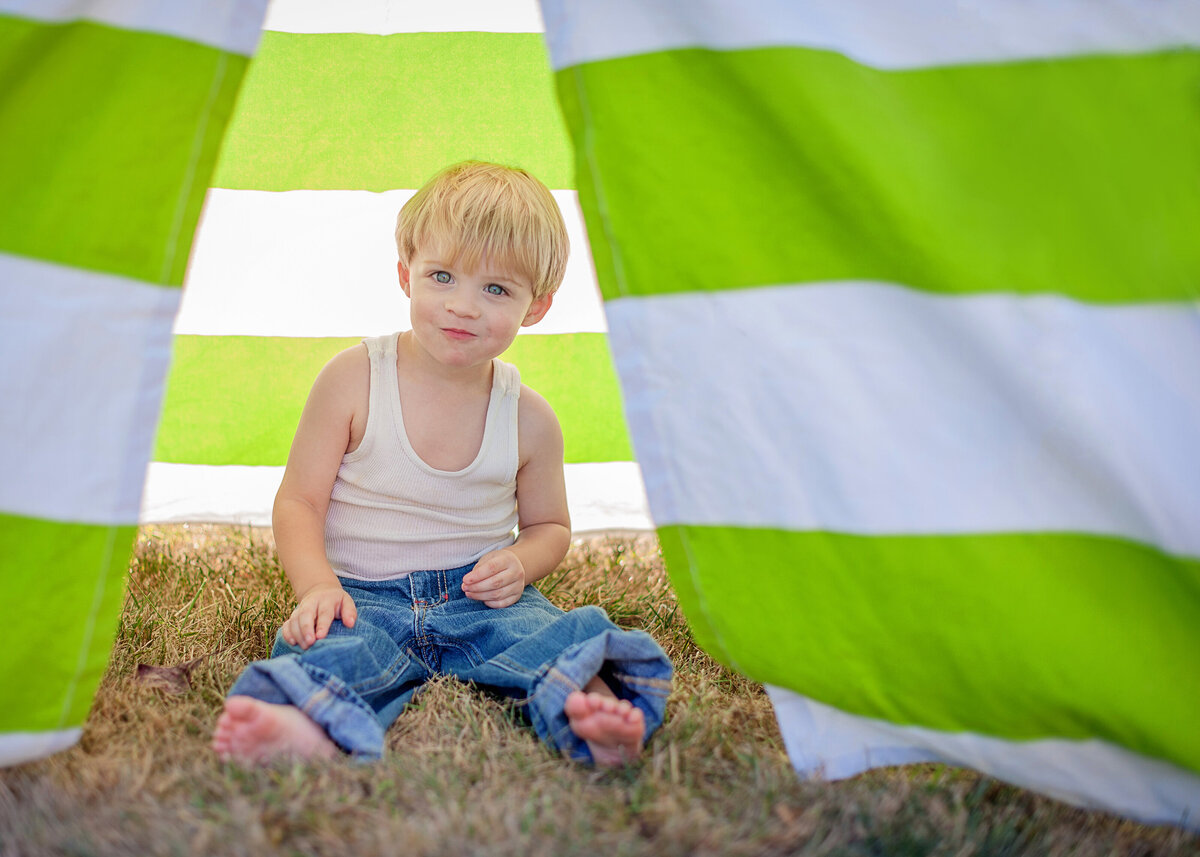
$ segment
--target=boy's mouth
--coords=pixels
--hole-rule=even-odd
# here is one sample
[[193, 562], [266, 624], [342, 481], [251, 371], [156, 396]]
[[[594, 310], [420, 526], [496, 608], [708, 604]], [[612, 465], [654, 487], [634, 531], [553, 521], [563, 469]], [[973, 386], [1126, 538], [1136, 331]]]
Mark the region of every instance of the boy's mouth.
[[474, 338], [474, 334], [465, 330], [454, 328], [443, 328], [443, 332], [449, 337], [458, 340], [464, 340]]

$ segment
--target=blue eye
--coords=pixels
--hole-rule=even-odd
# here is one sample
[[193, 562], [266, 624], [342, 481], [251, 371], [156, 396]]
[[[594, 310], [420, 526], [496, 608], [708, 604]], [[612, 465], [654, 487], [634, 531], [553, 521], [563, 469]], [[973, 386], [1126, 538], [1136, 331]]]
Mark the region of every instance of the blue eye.
[[442, 271], [436, 271], [433, 276], [437, 283], [443, 284], [447, 284], [451, 282], [452, 278], [448, 272]]
[[494, 283], [486, 286], [485, 290], [488, 294], [497, 295], [503, 295], [507, 293], [504, 287]]

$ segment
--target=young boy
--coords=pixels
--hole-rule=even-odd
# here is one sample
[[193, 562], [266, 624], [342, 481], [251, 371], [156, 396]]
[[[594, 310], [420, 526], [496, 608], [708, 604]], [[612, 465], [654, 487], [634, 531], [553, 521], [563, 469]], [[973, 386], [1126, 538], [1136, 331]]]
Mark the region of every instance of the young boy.
[[411, 331], [370, 339], [335, 356], [318, 375], [301, 417], [272, 514], [279, 555], [299, 603], [276, 637], [271, 659], [250, 664], [233, 686], [213, 736], [212, 746], [222, 758], [255, 763], [275, 757], [382, 756], [385, 731], [424, 682], [437, 672], [453, 674], [518, 699], [542, 740], [569, 757], [611, 767], [634, 759], [662, 718], [673, 667], [649, 634], [618, 629], [597, 606], [562, 612], [529, 585], [553, 571], [569, 549], [570, 527], [564, 484], [562, 436], [555, 414], [544, 399], [520, 383], [517, 369], [497, 359], [522, 328], [544, 317], [564, 274], [568, 250], [565, 226], [551, 192], [524, 170], [468, 161], [442, 170], [401, 209], [396, 224], [399, 282], [410, 301]]

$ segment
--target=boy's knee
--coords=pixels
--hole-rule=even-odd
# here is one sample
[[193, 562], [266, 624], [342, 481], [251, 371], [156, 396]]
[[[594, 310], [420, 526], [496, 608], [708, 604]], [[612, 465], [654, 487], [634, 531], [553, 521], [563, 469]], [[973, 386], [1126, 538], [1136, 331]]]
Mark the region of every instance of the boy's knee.
[[605, 610], [595, 605], [586, 605], [571, 610], [570, 614], [582, 632], [581, 636], [589, 637], [617, 627], [608, 616]]
[[290, 644], [284, 639], [282, 629], [277, 630], [270, 656], [275, 657], [282, 654], [303, 654], [328, 645], [336, 640], [343, 640], [364, 637], [365, 626], [361, 628], [359, 622], [352, 628], [344, 625], [340, 619], [334, 619], [331, 624], [325, 636], [316, 640], [306, 648], [296, 644]]
[[597, 621], [607, 623], [611, 621], [604, 609], [596, 605], [586, 605], [576, 608], [573, 612], [586, 616], [591, 621]]

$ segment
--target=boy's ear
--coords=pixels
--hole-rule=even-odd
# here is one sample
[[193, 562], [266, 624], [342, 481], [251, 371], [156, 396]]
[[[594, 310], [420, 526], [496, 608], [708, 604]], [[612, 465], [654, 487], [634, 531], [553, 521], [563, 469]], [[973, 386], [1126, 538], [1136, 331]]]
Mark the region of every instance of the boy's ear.
[[405, 265], [404, 261], [400, 260], [397, 264], [400, 285], [406, 296], [410, 297], [410, 271]]
[[530, 326], [540, 321], [549, 309], [553, 300], [553, 294], [549, 294], [533, 300], [521, 326]]

